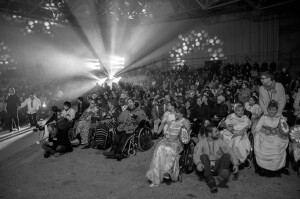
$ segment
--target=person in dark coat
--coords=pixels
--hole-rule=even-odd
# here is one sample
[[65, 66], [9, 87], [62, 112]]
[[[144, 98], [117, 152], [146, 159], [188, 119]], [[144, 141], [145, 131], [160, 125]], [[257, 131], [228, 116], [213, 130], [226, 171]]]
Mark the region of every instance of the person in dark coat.
[[13, 120], [15, 124], [15, 125], [18, 130], [20, 130], [19, 124], [18, 111], [19, 106], [20, 108], [21, 103], [20, 103], [18, 95], [15, 92], [15, 90], [12, 86], [10, 89], [9, 87], [9, 92], [5, 99], [6, 105], [7, 115], [8, 119], [8, 123], [11, 133], [13, 130]]
[[68, 128], [60, 128], [61, 124], [57, 123], [58, 124], [52, 123], [48, 125], [49, 137], [42, 146], [43, 149], [45, 150], [44, 157], [47, 158], [53, 155], [56, 157], [72, 151], [72, 146], [68, 137]]

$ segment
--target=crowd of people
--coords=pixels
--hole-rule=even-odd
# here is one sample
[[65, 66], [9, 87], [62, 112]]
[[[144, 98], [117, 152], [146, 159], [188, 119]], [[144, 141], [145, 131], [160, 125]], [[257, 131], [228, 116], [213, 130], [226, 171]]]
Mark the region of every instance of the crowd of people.
[[[126, 157], [124, 152], [129, 140], [138, 125], [147, 123], [152, 132], [152, 140], [161, 139], [155, 146], [153, 157], [149, 169], [146, 174], [146, 178], [151, 181], [151, 187], [157, 186], [163, 182], [174, 182], [180, 178], [180, 167], [179, 158], [185, 144], [182, 137], [187, 132], [190, 142], [194, 141], [193, 156], [194, 164], [199, 172], [203, 173], [207, 184], [212, 192], [217, 192], [219, 187], [225, 187], [231, 172], [234, 174], [232, 180], [238, 180], [240, 169], [255, 166], [255, 172], [262, 176], [272, 177], [284, 174], [289, 174], [289, 162], [293, 161], [295, 166], [299, 169], [300, 143], [299, 137], [289, 137], [289, 126], [297, 125], [300, 108], [300, 74], [293, 81], [285, 67], [279, 72], [275, 72], [277, 67], [274, 63], [269, 65], [265, 63], [261, 65], [248, 63], [240, 65], [226, 64], [213, 66], [209, 70], [199, 69], [191, 69], [186, 66], [178, 68], [148, 71], [146, 81], [135, 85], [121, 81], [110, 86], [97, 84], [87, 96], [77, 97], [77, 111], [69, 101], [64, 102], [62, 111], [56, 106], [52, 106], [52, 115], [46, 123], [45, 129], [49, 132], [49, 138], [41, 145], [45, 151], [44, 157], [57, 156], [72, 151], [72, 147], [82, 145], [82, 149], [91, 148], [96, 139], [91, 130], [96, 128], [99, 132], [111, 133], [112, 141], [110, 148], [102, 154], [108, 158], [120, 160]], [[41, 105], [34, 92], [23, 102], [18, 99], [12, 87], [5, 99], [10, 131], [12, 128], [12, 120], [18, 128], [18, 107], [26, 107], [31, 126], [37, 126], [35, 113]], [[289, 147], [294, 151], [290, 158]]]

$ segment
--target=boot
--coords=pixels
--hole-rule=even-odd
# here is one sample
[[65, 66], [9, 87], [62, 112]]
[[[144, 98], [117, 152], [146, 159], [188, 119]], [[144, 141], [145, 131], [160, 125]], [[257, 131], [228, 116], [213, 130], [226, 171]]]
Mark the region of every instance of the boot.
[[213, 177], [212, 179], [207, 182], [208, 187], [209, 186], [211, 193], [217, 193], [218, 191], [218, 189], [215, 181]]

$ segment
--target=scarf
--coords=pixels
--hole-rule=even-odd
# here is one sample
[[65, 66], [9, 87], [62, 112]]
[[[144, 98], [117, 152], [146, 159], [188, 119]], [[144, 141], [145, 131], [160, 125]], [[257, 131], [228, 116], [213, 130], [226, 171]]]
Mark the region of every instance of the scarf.
[[269, 92], [271, 92], [275, 94], [277, 93], [276, 88], [276, 82], [273, 80], [271, 85], [263, 85], [264, 88]]

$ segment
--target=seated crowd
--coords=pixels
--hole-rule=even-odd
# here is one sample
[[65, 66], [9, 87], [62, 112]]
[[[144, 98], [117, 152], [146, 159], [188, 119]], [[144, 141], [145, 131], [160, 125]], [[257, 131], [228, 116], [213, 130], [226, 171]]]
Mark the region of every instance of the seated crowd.
[[[139, 126], [151, 129], [153, 140], [160, 139], [155, 148], [150, 166], [145, 176], [151, 183], [151, 187], [157, 186], [164, 181], [168, 183], [180, 180], [181, 176], [180, 167], [180, 157], [186, 146], [192, 147], [192, 154], [195, 167], [203, 174], [206, 182], [212, 192], [217, 192], [219, 187], [225, 187], [231, 172], [233, 173], [232, 180], [238, 180], [239, 169], [248, 168], [254, 165], [256, 173], [262, 176], [271, 177], [289, 173], [289, 162], [293, 160], [295, 166], [299, 168], [299, 147], [295, 143], [300, 140], [292, 139], [289, 135], [289, 127], [297, 124], [299, 111], [300, 91], [299, 77], [292, 81], [284, 68], [279, 74], [269, 70], [267, 65], [263, 64], [262, 66], [246, 64], [237, 66], [228, 64], [220, 67], [216, 70], [204, 71], [200, 70], [194, 71], [186, 67], [164, 71], [160, 73], [148, 72], [150, 83], [142, 86], [135, 86], [122, 82], [115, 84], [111, 88], [105, 84], [101, 86], [97, 85], [88, 97], [79, 97], [77, 101], [77, 111], [67, 100], [63, 105], [63, 110], [59, 110], [56, 106], [52, 107], [53, 114], [47, 122], [45, 127], [49, 132], [49, 138], [41, 145], [45, 151], [44, 157], [52, 155], [58, 156], [71, 151], [74, 146], [83, 145], [82, 149], [93, 147], [109, 149], [102, 154], [108, 158], [121, 160], [127, 156], [126, 150], [131, 154], [129, 147], [132, 137]], [[293, 148], [295, 158], [290, 158], [288, 149], [289, 145]], [[194, 147], [190, 146], [190, 142], [195, 142]], [[101, 142], [105, 136], [105, 145]], [[188, 143], [184, 138], [188, 135]], [[107, 141], [108, 136], [112, 139]], [[271, 64], [270, 69], [275, 66]], [[216, 181], [213, 176], [217, 176]]]

